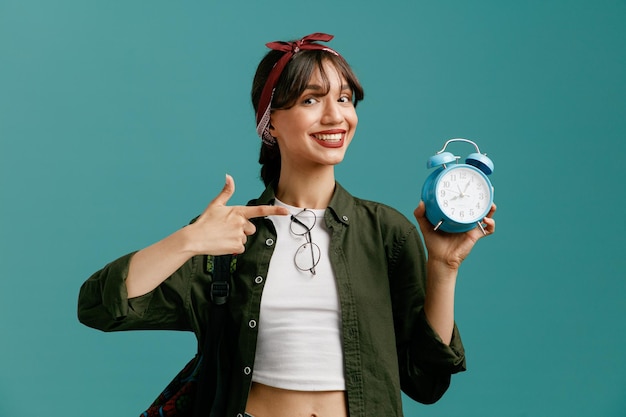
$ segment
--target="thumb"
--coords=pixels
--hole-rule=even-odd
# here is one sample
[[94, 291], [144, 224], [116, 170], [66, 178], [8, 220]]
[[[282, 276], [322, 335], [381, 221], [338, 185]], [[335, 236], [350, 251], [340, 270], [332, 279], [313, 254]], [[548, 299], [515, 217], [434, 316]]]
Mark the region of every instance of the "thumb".
[[414, 215], [417, 220], [419, 221], [419, 219], [424, 217], [425, 213], [425, 205], [423, 201], [422, 202], [421, 200], [419, 204], [414, 211]]
[[225, 184], [223, 188], [220, 192], [213, 200], [209, 205], [210, 206], [218, 205], [221, 206], [225, 206], [233, 194], [235, 190], [235, 186], [234, 179], [228, 174], [226, 174], [226, 180]]
[[415, 218], [420, 226], [422, 230], [426, 229], [430, 229], [433, 227], [427, 219], [425, 215], [425, 203], [421, 200], [419, 204], [416, 208], [413, 213]]

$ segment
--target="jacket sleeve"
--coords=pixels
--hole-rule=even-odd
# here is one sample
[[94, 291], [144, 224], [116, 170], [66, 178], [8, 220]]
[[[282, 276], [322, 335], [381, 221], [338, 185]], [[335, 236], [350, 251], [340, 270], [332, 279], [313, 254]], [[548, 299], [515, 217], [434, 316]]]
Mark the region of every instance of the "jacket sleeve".
[[138, 330], [158, 329], [163, 330], [192, 330], [189, 311], [190, 291], [197, 267], [198, 260], [194, 257], [188, 261], [171, 276], [153, 291], [144, 295], [129, 299], [127, 293], [125, 282], [128, 272], [129, 264], [134, 253], [130, 253], [110, 263], [95, 273], [81, 286], [78, 299], [78, 318], [80, 322], [90, 327], [105, 331]]
[[426, 255], [417, 229], [413, 226], [395, 244], [390, 265], [391, 286], [401, 385], [403, 392], [415, 400], [427, 404], [433, 403], [440, 399], [448, 388], [452, 374], [466, 370], [465, 355], [459, 332], [455, 324], [450, 346], [445, 344], [429, 324], [423, 309], [426, 285]]

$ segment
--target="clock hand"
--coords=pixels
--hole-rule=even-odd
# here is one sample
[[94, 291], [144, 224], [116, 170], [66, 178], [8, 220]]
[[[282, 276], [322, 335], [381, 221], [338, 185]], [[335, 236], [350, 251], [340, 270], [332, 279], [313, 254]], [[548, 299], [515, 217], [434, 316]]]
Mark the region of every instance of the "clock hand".
[[[459, 197], [463, 198], [464, 197], [470, 197], [470, 195], [468, 194], [466, 194], [467, 189], [468, 189], [471, 182], [472, 181], [468, 181], [466, 185], [464, 190], [462, 192], [460, 187], [457, 183], [457, 187], [459, 191]], [[454, 192], [456, 192], [455, 190]]]

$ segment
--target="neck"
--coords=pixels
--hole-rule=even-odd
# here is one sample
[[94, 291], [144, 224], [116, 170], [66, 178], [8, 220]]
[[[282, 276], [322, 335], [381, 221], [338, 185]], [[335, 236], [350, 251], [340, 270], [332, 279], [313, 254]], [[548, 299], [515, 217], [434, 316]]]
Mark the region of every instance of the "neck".
[[281, 201], [286, 204], [297, 207], [313, 209], [325, 209], [328, 205], [334, 192], [335, 186], [334, 167], [327, 167], [332, 169], [321, 170], [313, 173], [310, 172], [306, 175], [294, 175], [281, 171], [280, 179], [276, 191], [276, 197]]

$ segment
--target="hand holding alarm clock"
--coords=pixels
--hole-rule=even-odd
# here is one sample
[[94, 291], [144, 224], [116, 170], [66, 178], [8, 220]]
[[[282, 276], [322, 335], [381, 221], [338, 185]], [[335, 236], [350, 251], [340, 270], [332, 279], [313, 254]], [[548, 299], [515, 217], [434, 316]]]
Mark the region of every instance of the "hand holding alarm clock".
[[[440, 230], [451, 233], [460, 233], [468, 231], [478, 226], [486, 234], [482, 224], [483, 218], [488, 214], [493, 202], [494, 189], [488, 177], [493, 172], [494, 164], [486, 155], [481, 153], [476, 143], [470, 140], [461, 138], [447, 140], [442, 149], [428, 159], [427, 168], [437, 168], [426, 180], [422, 189], [422, 199], [425, 203], [426, 217], [436, 230]], [[461, 158], [446, 151], [447, 146], [454, 142], [462, 142], [472, 144], [477, 151], [468, 155], [463, 164], [457, 161]]]

